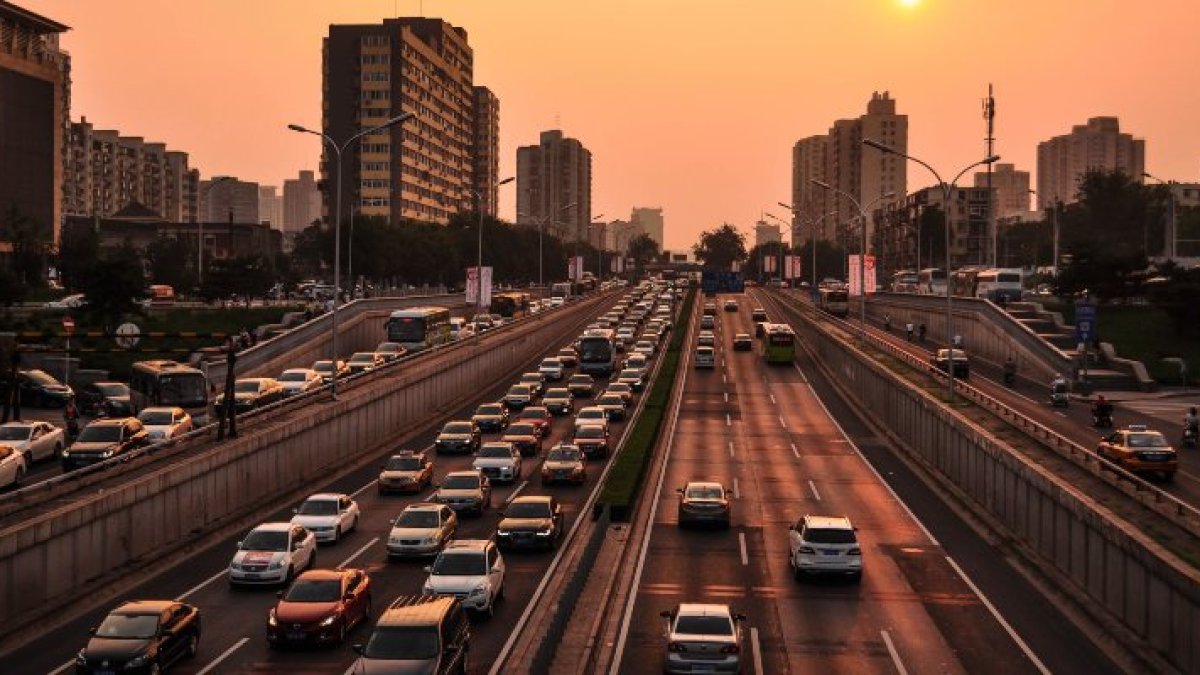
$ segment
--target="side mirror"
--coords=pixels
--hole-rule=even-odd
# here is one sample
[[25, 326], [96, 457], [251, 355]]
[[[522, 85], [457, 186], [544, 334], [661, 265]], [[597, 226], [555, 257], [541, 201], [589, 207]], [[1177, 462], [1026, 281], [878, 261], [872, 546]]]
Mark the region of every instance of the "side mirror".
[[292, 511], [293, 514], [298, 514], [298, 508], [293, 508]]
[[490, 572], [493, 573], [500, 573], [501, 569], [497, 566], [494, 566], [490, 568]]
[[684, 492], [683, 488], [677, 488], [675, 491], [680, 494], [683, 494]]
[[284, 591], [281, 590], [276, 592], [276, 597], [282, 599], [284, 595]]
[[355, 653], [362, 654], [364, 649], [363, 644], [353, 644], [352, 649]]
[[423, 570], [427, 573], [431, 573], [432, 571], [432, 565], [428, 565], [423, 567]]
[[98, 627], [94, 626], [90, 627], [89, 626], [88, 632], [90, 635], [94, 635], [98, 632]]
[[352, 602], [355, 598], [354, 594], [352, 593], [347, 593], [343, 598], [344, 603], [345, 602]]
[[236, 544], [236, 548], [240, 551], [243, 545], [243, 541], [238, 541]]
[[733, 493], [734, 492], [730, 489], [725, 489], [724, 492], [726, 496], [732, 495]]

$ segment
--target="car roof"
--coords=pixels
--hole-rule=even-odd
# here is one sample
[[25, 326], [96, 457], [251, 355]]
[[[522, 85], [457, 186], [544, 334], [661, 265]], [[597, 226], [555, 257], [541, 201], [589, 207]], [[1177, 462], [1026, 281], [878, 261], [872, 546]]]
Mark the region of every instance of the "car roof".
[[700, 616], [715, 616], [730, 617], [732, 613], [728, 605], [712, 603], [680, 603], [677, 610], [677, 615]]
[[303, 579], [310, 580], [339, 580], [348, 572], [353, 571], [349, 569], [310, 569], [306, 570], [298, 576], [297, 580]]
[[491, 542], [485, 539], [455, 539], [447, 543], [443, 550], [446, 551], [484, 551]]
[[444, 508], [444, 505], [425, 502], [418, 502], [407, 505], [402, 511], [438, 511]]
[[425, 450], [402, 450], [392, 454], [391, 458], [410, 458], [425, 455]]
[[164, 610], [176, 604], [176, 601], [170, 600], [134, 600], [123, 603], [112, 611], [113, 613], [130, 614], [159, 614]]
[[183, 412], [182, 408], [175, 406], [157, 406], [153, 407], [147, 407], [142, 409], [141, 413], [154, 412]]
[[311, 495], [305, 499], [305, 501], [320, 500], [335, 500], [343, 497], [347, 497], [349, 496], [341, 493], [317, 493]]
[[724, 490], [723, 486], [721, 483], [713, 481], [690, 481], [686, 484], [686, 488], [701, 487], [707, 487]]
[[449, 472], [446, 474], [446, 478], [454, 476], [460, 476], [479, 477], [482, 475], [480, 471], [471, 469], [473, 470], [464, 470]]
[[547, 504], [551, 502], [553, 498], [547, 495], [528, 495], [526, 496], [521, 496], [514, 499], [510, 502], [510, 506], [519, 503], [543, 503]]
[[853, 530], [850, 520], [846, 517], [840, 516], [822, 516], [806, 515], [804, 519], [809, 527], [820, 529], [838, 529]]
[[129, 420], [134, 418], [108, 418], [96, 419], [90, 422], [88, 426], [122, 426]]
[[254, 527], [251, 531], [280, 531], [285, 532], [290, 530], [294, 526], [289, 522], [266, 522]]
[[376, 622], [376, 626], [423, 625], [437, 625], [452, 607], [459, 602], [456, 598], [449, 596], [418, 596], [411, 598], [401, 597], [385, 610]]

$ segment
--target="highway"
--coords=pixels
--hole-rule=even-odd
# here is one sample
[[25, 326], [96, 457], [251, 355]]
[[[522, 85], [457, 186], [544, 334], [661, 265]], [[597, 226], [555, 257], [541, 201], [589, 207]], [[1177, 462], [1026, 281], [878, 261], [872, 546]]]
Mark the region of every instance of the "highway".
[[[1065, 618], [898, 460], [821, 381], [808, 357], [800, 349], [795, 367], [767, 366], [759, 352], [734, 352], [730, 343], [734, 332], [754, 333], [749, 309], [762, 301], [774, 321], [781, 317], [768, 299], [741, 295], [738, 313], [719, 312], [717, 365], [711, 372], [687, 368], [673, 418], [665, 424], [667, 458], [661, 475], [648, 479], [654, 517], [618, 644], [618, 672], [643, 673], [663, 662], [665, 621], [658, 614], [680, 602], [726, 602], [747, 616], [742, 656], [746, 673], [999, 673], [1022, 672], [1093, 673], [1119, 672]], [[833, 580], [793, 581], [787, 559], [787, 526], [803, 514], [848, 516], [858, 528], [866, 569], [861, 584]], [[675, 489], [694, 479], [718, 480], [733, 491], [733, 526], [728, 530], [679, 530]]]
[[[355, 657], [350, 644], [319, 650], [273, 651], [268, 647], [265, 635], [267, 613], [275, 601], [275, 589], [232, 590], [227, 583], [226, 569], [240, 535], [197, 553], [185, 563], [164, 570], [107, 608], [77, 618], [44, 638], [31, 642], [8, 657], [4, 673], [69, 673], [74, 654], [87, 642], [88, 627], [96, 625], [109, 608], [126, 599], [177, 598], [200, 607], [203, 616], [204, 632], [197, 658], [170, 670], [180, 673], [344, 673], [351, 667]], [[377, 617], [397, 596], [419, 594], [426, 575], [423, 568], [430, 560], [387, 562], [384, 547], [391, 520], [408, 504], [431, 497], [431, 489], [417, 496], [378, 495], [374, 484], [380, 462], [330, 484], [313, 486], [311, 492], [344, 492], [353, 495], [363, 512], [359, 528], [336, 544], [318, 549], [318, 567], [351, 566], [368, 570], [373, 587], [373, 617]], [[486, 672], [555, 556], [553, 552], [506, 552], [505, 599], [498, 603], [494, 619], [474, 621], [471, 645], [471, 672]], [[462, 517], [456, 538], [490, 538], [494, 532], [502, 505], [518, 494], [552, 494], [560, 498], [566, 517], [565, 530], [570, 530], [584, 501], [597, 483], [606, 459], [588, 462], [588, 482], [583, 486], [539, 486], [540, 458], [535, 462], [526, 459], [522, 480], [514, 485], [495, 485], [492, 510], [480, 518]], [[489, 387], [453, 413], [452, 418], [468, 418], [479, 403], [499, 400], [511, 383], [506, 381]], [[446, 472], [468, 468], [474, 456], [435, 456], [435, 484]], [[567, 437], [572, 424], [571, 416], [556, 417], [551, 435], [545, 439], [544, 450]], [[279, 504], [276, 512], [263, 520], [288, 520], [295, 504]], [[420, 435], [405, 447], [431, 447], [435, 430]], [[364, 642], [371, 626], [362, 625], [349, 634], [348, 643]], [[613, 441], [621, 435], [626, 423], [613, 422]], [[547, 345], [545, 355], [554, 355], [562, 345]], [[526, 370], [535, 370], [541, 357], [527, 364]], [[576, 399], [576, 410], [587, 404], [587, 399]], [[499, 434], [487, 434], [484, 441], [497, 439]], [[579, 331], [592, 317], [579, 321]]]

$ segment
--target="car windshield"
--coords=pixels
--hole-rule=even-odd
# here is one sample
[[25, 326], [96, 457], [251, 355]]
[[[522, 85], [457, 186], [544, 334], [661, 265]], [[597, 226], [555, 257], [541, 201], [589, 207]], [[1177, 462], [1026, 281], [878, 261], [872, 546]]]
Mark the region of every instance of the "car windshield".
[[407, 510], [402, 512], [395, 522], [395, 527], [418, 528], [436, 528], [439, 524], [439, 517], [437, 512], [429, 510]]
[[1159, 447], [1167, 447], [1168, 444], [1163, 436], [1157, 433], [1131, 433], [1129, 436], [1129, 446], [1138, 448]]
[[280, 376], [279, 381], [284, 382], [305, 382], [308, 378], [308, 373], [305, 371], [287, 371]]
[[378, 345], [376, 351], [382, 353], [398, 353], [402, 347], [397, 343], [385, 342]]
[[617, 382], [609, 385], [608, 390], [612, 392], [619, 393], [627, 393], [631, 392], [631, 388], [629, 384]]
[[534, 425], [527, 423], [516, 424], [510, 425], [505, 435], [524, 436], [528, 436], [535, 435], [536, 431], [536, 427]]
[[472, 434], [473, 428], [471, 424], [467, 422], [450, 422], [445, 425], [443, 429], [443, 433], [450, 434]]
[[544, 398], [549, 399], [568, 398], [570, 395], [569, 390], [564, 388], [555, 388], [547, 391], [547, 392]]
[[537, 374], [523, 374], [519, 381], [530, 384], [541, 383], [543, 380], [541, 375]]
[[505, 517], [512, 518], [550, 518], [552, 515], [550, 506], [548, 502], [514, 502], [508, 506], [505, 512]]
[[198, 372], [163, 374], [159, 379], [159, 405], [181, 406], [186, 408], [206, 405], [208, 401], [209, 384], [205, 374]]
[[696, 616], [687, 615], [678, 617], [674, 628], [675, 633], [702, 635], [727, 636], [733, 635], [732, 625], [728, 618], [720, 616]]
[[503, 413], [503, 409], [501, 405], [497, 404], [486, 404], [478, 407], [476, 413], [477, 415], [486, 416], [498, 416]]
[[109, 614], [96, 630], [96, 635], [103, 638], [118, 639], [146, 639], [153, 638], [158, 632], [159, 614]]
[[463, 490], [467, 490], [478, 489], [480, 485], [480, 480], [477, 476], [471, 475], [460, 475], [456, 476], [447, 476], [442, 483], [442, 488], [446, 489]]
[[582, 385], [591, 385], [594, 381], [592, 377], [588, 375], [575, 375], [570, 378], [569, 384]]
[[690, 486], [686, 491], [685, 496], [690, 499], [719, 499], [724, 496], [724, 492], [722, 488], [718, 486]]
[[521, 412], [517, 419], [542, 419], [548, 416], [548, 412], [540, 406], [536, 406], [531, 408], [527, 408]]
[[550, 451], [547, 457], [548, 461], [558, 461], [565, 462], [580, 461], [582, 457], [581, 453], [578, 449], [558, 448]]
[[620, 372], [618, 379], [623, 379], [627, 378], [632, 379], [638, 379], [640, 375], [639, 371], [634, 369], [625, 369]]
[[234, 391], [237, 393], [257, 393], [259, 390], [259, 381], [255, 380], [248, 380], [244, 381], [236, 381]]
[[809, 542], [820, 544], [852, 544], [856, 542], [856, 537], [853, 530], [841, 528], [810, 528], [804, 531], [804, 539]]
[[0, 440], [14, 441], [19, 440], [23, 441], [28, 439], [30, 435], [32, 427], [26, 426], [9, 426], [0, 426]]
[[300, 515], [336, 515], [338, 512], [337, 500], [329, 499], [310, 499], [301, 504], [297, 512]]
[[586, 409], [579, 412], [577, 419], [586, 420], [600, 420], [605, 418], [605, 414], [603, 410], [597, 409]]
[[462, 576], [467, 575], [485, 575], [485, 558], [482, 551], [462, 551], [460, 552], [443, 552], [436, 560], [431, 570], [432, 575]]
[[171, 411], [149, 410], [145, 410], [137, 417], [146, 425], [154, 425], [156, 426], [169, 425], [173, 423], [174, 416]]
[[512, 454], [510, 449], [506, 446], [496, 445], [485, 445], [478, 451], [478, 457], [485, 458], [511, 458]]
[[294, 582], [287, 591], [282, 599], [291, 602], [317, 602], [326, 603], [339, 601], [341, 594], [341, 581], [337, 579], [329, 580], [309, 580], [301, 579]]
[[101, 394], [107, 397], [121, 397], [130, 395], [128, 386], [122, 383], [98, 383], [94, 386]]
[[422, 469], [422, 463], [420, 459], [415, 457], [394, 457], [389, 459], [386, 465], [386, 470], [395, 471], [415, 471]]
[[557, 369], [561, 367], [561, 362], [556, 359], [546, 359], [541, 363], [541, 367], [553, 369]]
[[266, 530], [254, 530], [243, 540], [241, 548], [245, 550], [258, 551], [286, 551], [288, 542], [288, 533], [284, 531]]
[[312, 369], [320, 373], [327, 373], [332, 372], [333, 367], [331, 361], [319, 361], [314, 363]]
[[117, 425], [88, 425], [81, 433], [78, 439], [79, 442], [97, 442], [110, 443], [119, 441], [121, 437], [121, 427]]
[[604, 437], [604, 431], [602, 427], [596, 426], [582, 426], [576, 433], [576, 438], [585, 438], [589, 439], [600, 438]]
[[508, 395], [513, 396], [530, 396], [530, 388], [525, 385], [513, 385], [508, 391]]
[[30, 371], [26, 371], [25, 376], [31, 381], [40, 385], [50, 385], [59, 384], [58, 381], [46, 373], [39, 370], [34, 370]]
[[599, 405], [623, 405], [623, 398], [618, 394], [603, 394], [598, 400]]
[[374, 353], [356, 353], [351, 356], [350, 362], [355, 363], [372, 363], [374, 360]]
[[575, 353], [573, 349], [569, 348], [564, 348], [559, 351], [559, 355], [562, 356], [574, 357]]
[[362, 652], [366, 659], [403, 661], [408, 660], [424, 661], [437, 657], [440, 651], [439, 633], [436, 626], [386, 626], [376, 628], [372, 633]]

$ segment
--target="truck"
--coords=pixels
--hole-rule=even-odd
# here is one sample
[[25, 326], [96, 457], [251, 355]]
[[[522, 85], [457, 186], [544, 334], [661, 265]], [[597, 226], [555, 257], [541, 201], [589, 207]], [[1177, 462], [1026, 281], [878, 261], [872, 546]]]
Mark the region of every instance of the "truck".
[[558, 306], [567, 302], [570, 298], [572, 294], [571, 290], [573, 285], [569, 282], [560, 282], [551, 285], [549, 296], [551, 298], [553, 306]]

